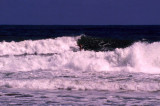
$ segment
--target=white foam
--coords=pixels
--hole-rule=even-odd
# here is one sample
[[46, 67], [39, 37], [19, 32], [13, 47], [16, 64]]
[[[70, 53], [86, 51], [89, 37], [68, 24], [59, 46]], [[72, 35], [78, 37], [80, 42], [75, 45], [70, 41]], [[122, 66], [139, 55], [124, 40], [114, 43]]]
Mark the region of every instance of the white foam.
[[117, 91], [121, 90], [138, 91], [157, 91], [160, 89], [159, 82], [138, 82], [132, 81], [120, 82], [116, 81], [112, 82], [103, 80], [85, 80], [83, 79], [79, 80], [61, 79], [29, 79], [19, 80], [15, 80], [11, 79], [13, 80], [0, 80], [0, 87], [14, 88], [29, 89], [62, 89], [79, 90], [102, 90]]
[[6, 43], [8, 42], [2, 42], [0, 45], [0, 54], [3, 55], [7, 55], [5, 54], [11, 55], [15, 54], [34, 53], [34, 52], [39, 53], [59, 53], [51, 56], [32, 55], [15, 57], [15, 56], [4, 57], [0, 57], [0, 70], [3, 71], [26, 71], [37, 70], [42, 69], [42, 70], [46, 69], [57, 70], [65, 70], [63, 69], [78, 71], [98, 71], [96, 72], [102, 71], [106, 72], [113, 71], [122, 71], [139, 72], [155, 74], [156, 73], [160, 73], [160, 44], [159, 42], [151, 43], [151, 44], [139, 42], [135, 43], [131, 46], [123, 49], [118, 49], [118, 48], [113, 51], [107, 52], [82, 51], [74, 52], [73, 49], [78, 49], [77, 43], [76, 42], [78, 38], [79, 37], [59, 37], [61, 38], [32, 41], [14, 42]]
[[76, 37], [60, 37], [53, 39], [37, 40], [34, 41], [30, 40], [23, 41], [19, 42], [13, 42], [15, 41], [9, 42], [0, 42], [0, 56], [5, 55], [18, 55], [28, 53], [28, 54], [39, 53], [58, 53], [71, 50], [76, 47], [77, 43], [76, 40], [77, 42], [77, 40], [80, 36]]
[[[85, 90], [106, 90], [113, 91], [122, 90], [145, 91], [156, 91], [160, 90], [159, 82], [158, 80], [160, 76], [151, 74], [160, 74], [160, 42], [150, 43], [152, 44], [147, 43], [137, 42], [129, 47], [122, 49], [118, 49], [118, 48], [113, 51], [106, 52], [84, 51], [78, 51], [77, 41], [78, 37], [59, 37], [61, 38], [32, 41], [14, 42], [6, 43], [8, 42], [1, 42], [0, 48], [1, 52], [0, 63], [0, 87], [10, 88], [37, 89], [62, 89]], [[33, 54], [36, 52], [38, 55], [21, 55], [27, 53]], [[46, 54], [51, 53], [58, 53], [51, 55], [40, 55], [42, 53]], [[149, 74], [141, 74], [143, 73], [151, 73]], [[1, 56], [3, 55], [10, 55], [8, 56]], [[14, 55], [19, 55], [21, 56], [12, 56]], [[130, 75], [130, 72], [134, 72]]]

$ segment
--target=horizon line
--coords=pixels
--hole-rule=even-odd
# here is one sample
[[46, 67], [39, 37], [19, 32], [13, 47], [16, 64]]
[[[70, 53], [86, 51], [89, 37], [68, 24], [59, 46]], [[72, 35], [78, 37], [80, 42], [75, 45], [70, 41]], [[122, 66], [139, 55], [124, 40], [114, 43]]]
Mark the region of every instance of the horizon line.
[[63, 24], [54, 24], [56, 25], [47, 24], [49, 25], [45, 24], [0, 24], [0, 26], [15, 26], [13, 25], [18, 26], [159, 26], [160, 24], [145, 24], [147, 25], [139, 24], [129, 25], [125, 24], [123, 25], [119, 24], [111, 25], [98, 25], [100, 24], [96, 25], [97, 24], [90, 25], [88, 24], [84, 25], [78, 24], [80, 25], [71, 25], [65, 24], [67, 25]]

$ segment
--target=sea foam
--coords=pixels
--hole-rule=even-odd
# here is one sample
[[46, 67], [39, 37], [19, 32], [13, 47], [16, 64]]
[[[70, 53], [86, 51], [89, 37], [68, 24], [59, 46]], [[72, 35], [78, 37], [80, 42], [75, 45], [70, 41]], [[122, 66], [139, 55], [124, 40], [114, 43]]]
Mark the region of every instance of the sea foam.
[[[79, 37], [58, 37], [60, 38], [52, 39], [41, 40], [31, 41], [31, 40], [19, 42], [1, 42], [0, 49], [0, 70], [3, 71], [27, 71], [43, 69], [59, 70], [68, 69], [66, 70], [85, 71], [102, 71], [106, 72], [113, 71], [120, 71], [139, 72], [155, 74], [156, 73], [160, 73], [160, 43], [158, 42], [151, 43], [141, 42], [137, 42], [130, 46], [126, 48], [116, 48], [115, 50], [102, 52], [102, 51], [97, 52], [93, 51], [84, 51], [86, 50], [79, 51], [79, 48], [76, 43]], [[50, 53], [54, 53], [50, 55], [46, 55]], [[26, 55], [28, 54], [33, 54], [31, 55]], [[4, 55], [9, 55], [7, 56]]]
[[122, 90], [145, 91], [158, 91], [160, 88], [159, 84], [159, 80], [160, 66], [160, 43], [158, 42], [151, 43], [143, 42], [137, 42], [130, 46], [125, 48], [117, 48], [112, 51], [101, 51], [97, 52], [93, 51], [83, 50], [80, 51], [77, 45], [77, 41], [80, 37], [60, 37], [55, 39], [49, 39], [32, 41], [12, 42], [1, 42], [0, 48], [1, 52], [0, 59], [0, 87], [10, 88], [31, 89], [56, 89], [79, 90], [104, 90], [115, 91]]

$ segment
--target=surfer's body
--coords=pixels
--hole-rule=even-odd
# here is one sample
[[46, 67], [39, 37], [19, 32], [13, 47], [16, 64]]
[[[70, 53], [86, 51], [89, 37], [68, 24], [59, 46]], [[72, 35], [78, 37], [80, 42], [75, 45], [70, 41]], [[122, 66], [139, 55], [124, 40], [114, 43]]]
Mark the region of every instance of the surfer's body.
[[78, 45], [81, 52], [82, 49], [82, 45], [81, 44]]

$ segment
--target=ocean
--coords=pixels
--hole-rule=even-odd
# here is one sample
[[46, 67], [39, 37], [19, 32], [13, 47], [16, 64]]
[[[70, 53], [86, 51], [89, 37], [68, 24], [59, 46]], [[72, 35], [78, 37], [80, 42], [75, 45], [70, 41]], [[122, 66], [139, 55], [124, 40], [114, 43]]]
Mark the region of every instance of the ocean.
[[100, 106], [104, 105], [108, 106], [113, 105], [127, 106], [134, 105], [160, 105], [160, 30], [160, 26], [156, 25], [137, 26], [135, 25], [126, 26], [116, 25], [100, 26], [92, 25], [88, 26], [76, 25], [59, 25], [55, 26], [47, 25], [1, 25], [0, 28], [0, 105], [5, 106], [15, 106], [19, 105], [30, 106], [82, 106]]

